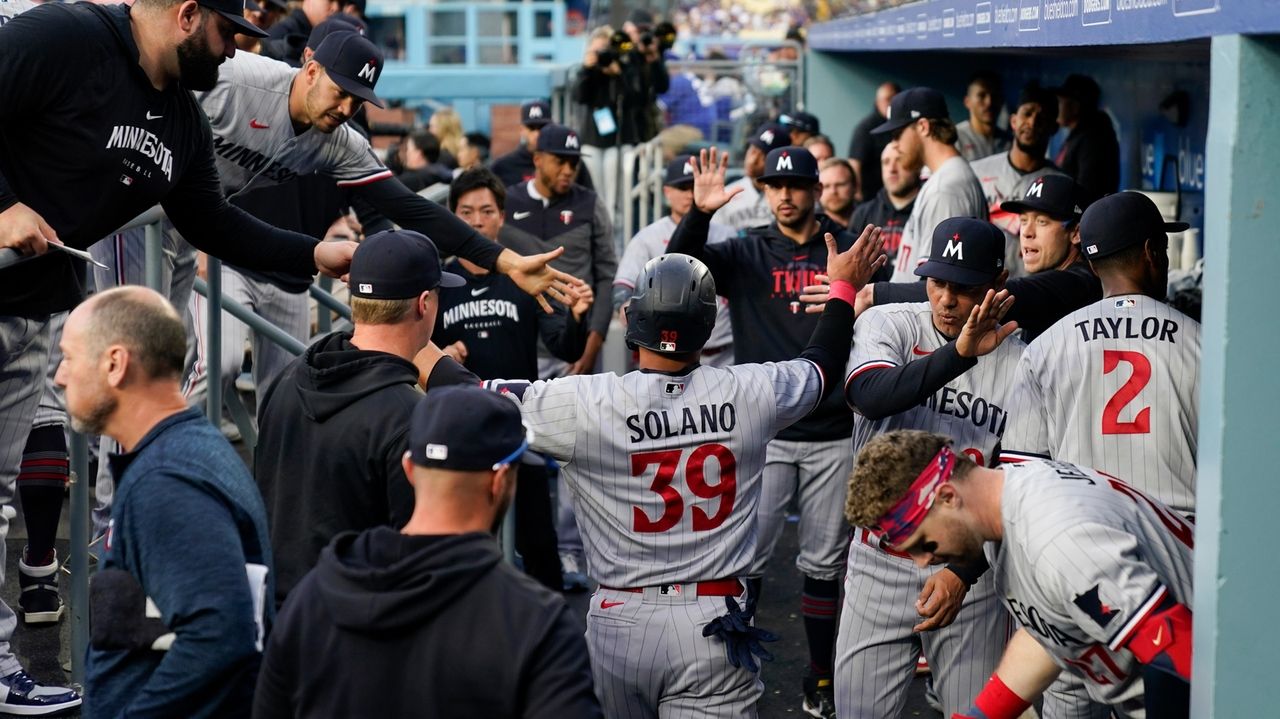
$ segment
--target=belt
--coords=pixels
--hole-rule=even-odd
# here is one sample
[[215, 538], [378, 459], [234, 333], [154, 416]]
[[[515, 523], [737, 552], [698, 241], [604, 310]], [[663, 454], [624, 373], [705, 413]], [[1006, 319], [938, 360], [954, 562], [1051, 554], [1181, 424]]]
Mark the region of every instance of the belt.
[[[745, 586], [744, 582], [736, 578], [723, 579], [699, 582], [692, 584], [698, 596], [737, 596], [743, 593]], [[660, 595], [677, 595], [682, 593], [682, 588], [690, 585], [672, 584], [667, 584], [656, 587]], [[644, 593], [645, 588], [621, 588], [604, 586], [603, 588], [621, 592], [636, 593]]]
[[897, 551], [881, 546], [880, 544], [870, 531], [864, 528], [860, 528], [856, 530], [862, 542], [867, 545], [892, 556], [898, 557], [910, 560], [911, 556], [906, 553]]

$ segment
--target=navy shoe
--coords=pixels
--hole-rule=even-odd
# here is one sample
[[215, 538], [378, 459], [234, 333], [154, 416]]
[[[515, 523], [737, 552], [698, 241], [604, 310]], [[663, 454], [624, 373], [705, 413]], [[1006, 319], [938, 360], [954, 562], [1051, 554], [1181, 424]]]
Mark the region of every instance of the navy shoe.
[[0, 679], [0, 686], [6, 695], [0, 700], [0, 713], [24, 716], [41, 716], [54, 714], [78, 707], [82, 704], [82, 697], [73, 690], [64, 687], [42, 686], [22, 669]]

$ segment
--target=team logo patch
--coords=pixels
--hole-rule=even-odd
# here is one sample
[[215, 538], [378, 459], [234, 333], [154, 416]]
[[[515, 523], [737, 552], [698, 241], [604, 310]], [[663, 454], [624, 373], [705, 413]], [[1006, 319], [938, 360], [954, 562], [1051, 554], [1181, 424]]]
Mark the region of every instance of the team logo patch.
[[576, 149], [580, 147], [577, 135], [573, 133], [566, 134], [565, 147], [567, 149], [571, 148]]
[[376, 81], [376, 73], [377, 71], [376, 58], [371, 58], [357, 74], [358, 78], [365, 80], [368, 84], [373, 85]]
[[1042, 198], [1043, 179], [1037, 179], [1028, 189], [1024, 197], [1031, 197]]
[[369, 283], [359, 283], [359, 291], [363, 293], [369, 293], [373, 292], [373, 285]]
[[767, 130], [762, 132], [760, 136], [760, 140], [764, 143], [769, 145], [773, 144], [775, 137], [775, 133], [771, 130]]
[[543, 112], [541, 107], [537, 105], [532, 105], [529, 109], [528, 115], [529, 119], [541, 119], [543, 116]]
[[1115, 308], [1118, 309], [1131, 308], [1136, 306], [1136, 301], [1132, 298], [1125, 297], [1127, 298], [1120, 298], [1115, 300]]
[[428, 443], [425, 447], [425, 455], [427, 459], [442, 461], [448, 458], [448, 447], [444, 445]]
[[1091, 589], [1075, 597], [1072, 602], [1090, 617], [1101, 627], [1106, 627], [1121, 611], [1111, 608], [1101, 600], [1099, 593], [1099, 585], [1095, 584]]
[[693, 169], [692, 165], [690, 161], [686, 161], [682, 169], [682, 175], [693, 175]]
[[667, 396], [678, 396], [682, 395], [685, 389], [685, 383], [673, 382], [667, 382], [664, 387], [664, 394]]
[[123, 175], [119, 178], [121, 183], [126, 186], [131, 186], [133, 183], [133, 178], [127, 175]]
[[1086, 247], [1086, 252], [1091, 255], [1096, 254], [1099, 250], [1098, 245], [1090, 245]]
[[560, 212], [560, 217], [563, 223], [567, 225], [571, 223], [574, 215], [573, 211], [569, 210], [565, 210]]
[[792, 161], [787, 152], [783, 151], [776, 162], [775, 171], [792, 170], [793, 166]]
[[671, 584], [669, 585], [663, 585], [659, 587], [659, 594], [663, 596], [680, 596], [682, 593], [681, 585], [677, 584]]

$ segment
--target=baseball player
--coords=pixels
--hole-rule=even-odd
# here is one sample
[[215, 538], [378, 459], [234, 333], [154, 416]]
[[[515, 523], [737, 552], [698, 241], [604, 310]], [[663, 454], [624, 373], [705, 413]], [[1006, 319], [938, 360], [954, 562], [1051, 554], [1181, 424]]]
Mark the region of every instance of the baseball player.
[[913, 210], [904, 228], [892, 279], [896, 281], [914, 281], [913, 269], [931, 257], [933, 229], [943, 220], [953, 217], [969, 217], [986, 220], [989, 214], [981, 185], [967, 162], [955, 148], [956, 133], [944, 97], [932, 88], [917, 87], [900, 92], [892, 99], [886, 121], [871, 131], [877, 134], [890, 133], [899, 150], [902, 163], [909, 167], [927, 166], [931, 174], [917, 197]]
[[[1017, 324], [1001, 322], [1013, 300], [1004, 287], [1004, 235], [990, 223], [969, 218], [952, 218], [937, 226], [933, 242], [941, 250], [914, 271], [926, 279], [930, 302], [869, 308], [857, 320], [844, 396], [854, 410], [853, 448], [855, 454], [875, 436], [898, 428], [947, 432], [978, 464], [991, 465], [1007, 421], [1010, 381], [1024, 347], [1013, 335]], [[849, 553], [836, 660], [836, 712], [843, 719], [874, 719], [900, 716], [922, 648], [933, 671], [934, 686], [947, 713], [960, 710], [978, 693], [1000, 658], [1010, 629], [989, 577], [978, 577], [986, 567], [916, 568], [906, 556], [879, 547], [866, 524], [855, 527]]]
[[756, 598], [744, 580], [755, 558], [757, 531], [755, 512], [760, 499], [766, 442], [781, 429], [811, 412], [831, 389], [829, 380], [841, 375], [851, 336], [851, 291], [884, 262], [878, 230], [869, 227], [849, 250], [838, 254], [834, 236], [825, 235], [834, 297], [798, 359], [720, 368], [700, 366], [699, 351], [714, 328], [717, 288], [707, 267], [690, 256], [669, 253], [648, 262], [628, 309], [627, 343], [639, 351], [640, 370], [624, 375], [580, 375], [533, 383], [494, 383], [518, 398], [533, 436], [530, 448], [559, 460], [581, 524], [590, 572], [602, 585], [591, 599], [586, 629], [595, 682], [606, 716], [622, 719], [668, 717], [754, 717], [762, 689], [753, 655], [768, 656], [757, 642], [767, 638], [750, 626]]
[[727, 188], [733, 195], [725, 206], [716, 211], [712, 219], [716, 223], [725, 225], [740, 231], [769, 224], [774, 219], [759, 179], [765, 169], [765, 159], [770, 152], [790, 145], [790, 131], [779, 123], [767, 123], [758, 129], [754, 136], [749, 140], [744, 159], [744, 176], [730, 184]]
[[547, 291], [556, 299], [567, 299], [560, 290], [572, 279], [545, 264], [555, 253], [524, 258], [489, 241], [439, 206], [407, 190], [375, 156], [367, 140], [345, 124], [363, 101], [382, 106], [373, 91], [383, 68], [383, 54], [369, 41], [353, 31], [330, 32], [301, 70], [262, 56], [241, 52], [224, 64], [215, 87], [196, 96], [210, 120], [218, 173], [227, 194], [241, 193], [251, 187], [286, 182], [301, 175], [319, 172], [330, 175], [395, 223], [428, 235], [446, 253], [466, 257], [482, 267], [508, 275], [531, 295]]
[[[855, 239], [826, 216], [816, 214], [819, 170], [811, 154], [802, 148], [786, 147], [769, 152], [760, 179], [776, 220], [772, 225], [752, 229], [728, 242], [706, 246], [708, 216], [733, 195], [724, 185], [724, 160], [709, 152], [695, 164], [695, 206], [680, 224], [667, 249], [673, 252], [687, 252], [704, 259], [717, 279], [717, 290], [729, 299], [736, 357], [739, 362], [782, 361], [800, 352], [814, 318], [801, 311], [799, 292], [819, 275], [828, 258], [823, 236], [832, 234], [841, 248]], [[838, 393], [805, 419], [781, 431], [768, 447], [758, 519], [760, 534], [756, 561], [750, 573], [755, 582], [762, 575], [782, 532], [790, 501], [797, 500], [800, 510], [800, 552], [795, 563], [804, 576], [801, 608], [809, 651], [809, 669], [802, 681], [803, 709], [812, 716], [829, 717], [834, 714], [833, 662], [842, 561], [849, 535], [841, 511], [852, 461], [848, 446], [853, 419]]]
[[1090, 697], [1121, 718], [1186, 717], [1192, 657], [1192, 579], [1193, 527], [1178, 512], [1131, 485], [1102, 472], [1063, 462], [1038, 460], [991, 470], [976, 464], [944, 435], [900, 430], [873, 438], [860, 453], [850, 489], [850, 520], [876, 529], [882, 547], [909, 554], [920, 567], [949, 561], [972, 562], [986, 558], [1000, 596], [1019, 626], [996, 670], [969, 710], [951, 715], [956, 719], [1014, 719], [1062, 673], [1080, 678]]
[[[534, 178], [536, 171], [533, 156], [541, 128], [553, 122], [551, 106], [546, 100], [533, 100], [521, 104], [520, 145], [511, 152], [496, 158], [490, 162], [490, 169], [502, 181], [504, 188], [529, 181]], [[585, 165], [580, 165], [574, 182], [588, 189], [595, 189], [589, 170]]]
[[1088, 260], [1103, 283], [1104, 298], [1063, 318], [1031, 344], [1018, 369], [1016, 395], [1019, 399], [1000, 453], [1003, 461], [1045, 458], [1074, 462], [1118, 475], [1183, 513], [1194, 513], [1200, 354], [1200, 324], [1164, 303], [1167, 280], [1166, 232], [1185, 230], [1186, 223], [1166, 223], [1153, 203], [1141, 193], [1127, 192], [1106, 197], [1090, 206], [1081, 221], [1081, 242]]
[[1019, 214], [1002, 209], [1002, 203], [1023, 197], [1031, 184], [1038, 178], [1051, 174], [1063, 174], [1045, 156], [1050, 139], [1057, 129], [1056, 115], [1057, 101], [1053, 93], [1042, 88], [1036, 83], [1029, 83], [1021, 92], [1015, 112], [1010, 117], [1010, 127], [1013, 133], [1013, 142], [1008, 151], [969, 161], [971, 169], [978, 178], [987, 202], [990, 221], [1005, 232], [1007, 240], [1006, 266], [1012, 277], [1020, 277], [1027, 273], [1022, 264], [1019, 240]]
[[[680, 155], [673, 159], [666, 168], [663, 191], [670, 213], [638, 231], [626, 246], [613, 281], [613, 306], [622, 309], [635, 290], [635, 283], [648, 261], [666, 252], [667, 245], [677, 226], [693, 205], [693, 169], [690, 155]], [[726, 367], [734, 364], [731, 322], [726, 298], [719, 297], [715, 328], [701, 351], [701, 363], [706, 366]], [[709, 229], [708, 243], [724, 242], [737, 233], [729, 226], [712, 223]]]
[[[1165, 223], [1153, 203], [1140, 193], [1126, 192], [1104, 198], [1087, 208], [1079, 227], [1085, 255], [1101, 281], [1105, 298], [1065, 316], [1031, 344], [1019, 366], [1015, 383], [1013, 415], [1000, 458], [1007, 463], [1043, 457], [1072, 462], [1113, 474], [1184, 514], [1195, 514], [1195, 495], [1200, 353], [1200, 324], [1165, 303], [1167, 276], [1167, 232], [1186, 229], [1185, 223]], [[1081, 686], [1066, 676], [1045, 697], [1045, 719], [1106, 717], [1107, 707], [1088, 703]]]
[[[1006, 286], [1018, 300], [1006, 318], [1019, 324], [1021, 339], [1029, 343], [1067, 314], [1102, 299], [1102, 285], [1086, 261], [1080, 248], [1079, 226], [1084, 210], [1089, 205], [1084, 189], [1064, 175], [1052, 174], [1036, 179], [1029, 184], [1021, 200], [1004, 201], [1001, 205], [1002, 212], [1018, 214], [1019, 220], [1019, 240], [1026, 276], [1010, 279]], [[858, 297], [859, 304], [878, 305], [924, 301], [928, 296], [921, 282], [894, 282], [869, 284]], [[820, 311], [820, 306], [814, 304], [805, 311]], [[821, 299], [819, 290], [814, 296]]]

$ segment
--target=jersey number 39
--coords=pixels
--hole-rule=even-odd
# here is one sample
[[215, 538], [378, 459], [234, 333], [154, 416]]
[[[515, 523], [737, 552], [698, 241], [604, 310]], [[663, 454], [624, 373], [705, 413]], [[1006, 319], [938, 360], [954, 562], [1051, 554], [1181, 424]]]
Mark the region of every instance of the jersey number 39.
[[[677, 449], [631, 454], [631, 476], [642, 476], [650, 465], [657, 464], [657, 471], [650, 489], [661, 497], [664, 503], [663, 513], [656, 519], [652, 518], [640, 507], [633, 507], [633, 530], [642, 533], [657, 533], [669, 531], [676, 526], [684, 515], [685, 500], [673, 483], [683, 461], [683, 473], [687, 490], [699, 499], [720, 499], [714, 514], [696, 506], [692, 508], [692, 528], [695, 532], [717, 529], [730, 515], [734, 507], [736, 495], [736, 461], [731, 451], [721, 444], [706, 444], [688, 451]], [[708, 483], [706, 475], [706, 463], [714, 457], [719, 466], [719, 481], [714, 484]]]

